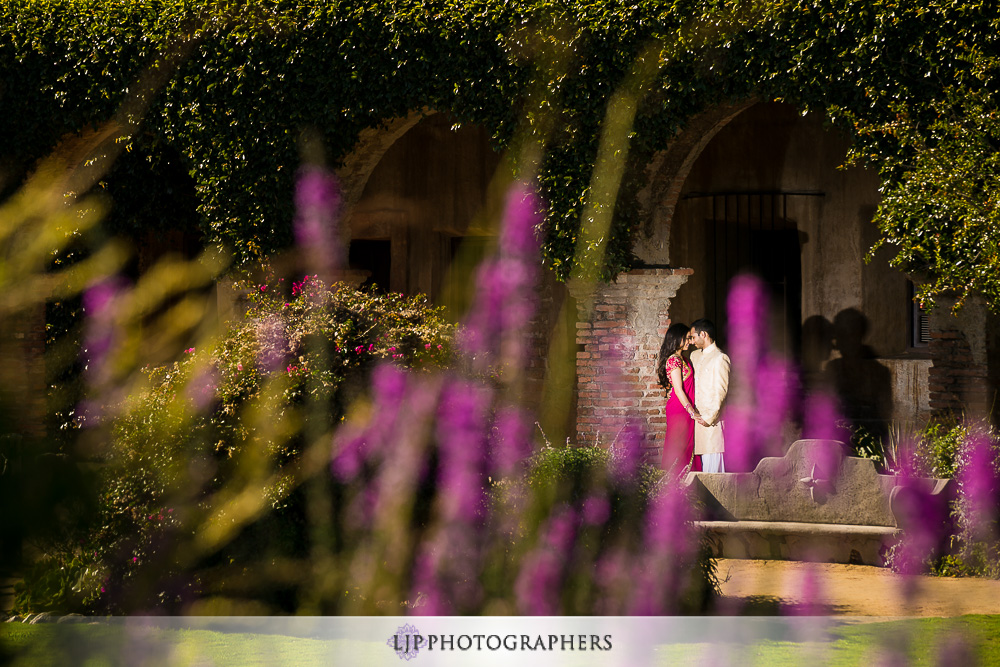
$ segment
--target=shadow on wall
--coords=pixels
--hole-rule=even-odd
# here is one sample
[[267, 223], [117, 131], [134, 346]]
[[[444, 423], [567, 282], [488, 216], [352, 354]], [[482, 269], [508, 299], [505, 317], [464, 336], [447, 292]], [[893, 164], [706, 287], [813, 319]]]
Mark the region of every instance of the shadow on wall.
[[[859, 309], [850, 308], [839, 311], [832, 323], [823, 316], [812, 316], [803, 323], [802, 336], [802, 368], [807, 390], [811, 392], [827, 390], [836, 393], [841, 413], [856, 426], [863, 426], [881, 439], [887, 436], [887, 422], [891, 415], [892, 395], [890, 371], [877, 361], [874, 349], [863, 343], [869, 328], [869, 319]], [[834, 357], [835, 350], [840, 356]]]

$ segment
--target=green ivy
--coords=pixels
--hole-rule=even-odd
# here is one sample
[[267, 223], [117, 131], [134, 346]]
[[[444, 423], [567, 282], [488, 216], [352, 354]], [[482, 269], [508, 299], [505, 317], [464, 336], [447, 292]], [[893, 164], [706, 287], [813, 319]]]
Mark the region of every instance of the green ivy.
[[[856, 138], [855, 158], [881, 168], [887, 196], [878, 217], [884, 240], [899, 250], [896, 264], [907, 270], [925, 269], [932, 277], [931, 291], [976, 289], [996, 302], [1000, 281], [995, 270], [996, 224], [972, 221], [967, 211], [954, 211], [923, 185], [933, 174], [933, 159], [908, 169], [904, 157], [920, 154], [917, 139], [882, 130], [904, 110], [914, 136], [936, 143], [945, 128], [934, 124], [943, 103], [978, 94], [980, 118], [993, 119], [998, 87], [989, 54], [997, 52], [1000, 23], [990, 3], [969, 1], [902, 4], [887, 0], [789, 0], [745, 2], [534, 0], [296, 0], [243, 1], [167, 0], [109, 3], [98, 0], [1, 0], [0, 5], [0, 153], [9, 188], [67, 133], [77, 133], [113, 117], [138, 78], [167, 51], [187, 46], [190, 52], [156, 95], [144, 117], [143, 136], [170, 148], [194, 181], [198, 223], [209, 242], [228, 246], [240, 263], [254, 261], [290, 244], [291, 197], [301, 131], [318, 129], [333, 161], [345, 158], [362, 130], [423, 107], [449, 112], [461, 122], [484, 125], [498, 149], [510, 147], [524, 118], [539, 120], [538, 108], [552, 110], [538, 182], [548, 204], [545, 258], [561, 278], [572, 273], [576, 243], [607, 105], [641, 51], [656, 44], [660, 66], [637, 113], [626, 171], [600, 276], [607, 279], [632, 265], [630, 249], [640, 221], [634, 197], [643, 184], [645, 160], [668, 143], [693, 115], [714, 104], [741, 99], [780, 99], [822, 114]], [[950, 146], [956, 155], [973, 155], [972, 173], [996, 161], [995, 131]], [[949, 203], [969, 184], [986, 203], [990, 182], [977, 183], [963, 166], [945, 178]], [[931, 226], [942, 241], [925, 244]], [[959, 258], [974, 267], [953, 272]]]

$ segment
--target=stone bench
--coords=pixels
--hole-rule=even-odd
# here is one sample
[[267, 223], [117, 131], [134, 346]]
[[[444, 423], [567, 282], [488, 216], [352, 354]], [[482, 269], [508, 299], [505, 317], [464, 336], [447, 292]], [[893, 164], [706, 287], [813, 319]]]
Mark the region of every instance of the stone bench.
[[910, 478], [878, 474], [873, 461], [849, 456], [845, 444], [830, 440], [800, 440], [793, 443], [784, 456], [763, 458], [752, 473], [690, 473], [684, 481], [704, 506], [704, 519], [695, 523], [706, 532], [716, 557], [735, 558], [797, 560], [882, 565], [884, 554], [914, 520], [947, 518], [954, 485], [948, 479]]

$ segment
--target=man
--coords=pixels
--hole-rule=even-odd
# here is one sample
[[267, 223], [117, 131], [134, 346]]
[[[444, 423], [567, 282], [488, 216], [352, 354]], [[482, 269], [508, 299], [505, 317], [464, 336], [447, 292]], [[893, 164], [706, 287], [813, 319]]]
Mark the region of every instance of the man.
[[709, 320], [702, 318], [694, 322], [691, 327], [692, 342], [696, 349], [691, 353], [691, 362], [694, 370], [695, 386], [695, 405], [698, 412], [695, 428], [695, 456], [701, 456], [703, 472], [725, 472], [723, 457], [724, 449], [723, 424], [720, 416], [728, 392], [730, 369], [730, 358], [719, 349], [715, 342], [716, 326]]

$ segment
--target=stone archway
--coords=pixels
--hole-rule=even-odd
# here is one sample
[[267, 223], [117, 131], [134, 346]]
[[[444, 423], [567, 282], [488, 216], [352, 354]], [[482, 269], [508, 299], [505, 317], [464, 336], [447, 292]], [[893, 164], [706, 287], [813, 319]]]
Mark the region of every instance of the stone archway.
[[[790, 290], [792, 307], [787, 309], [786, 320], [800, 329], [807, 320], [825, 321], [827, 330], [859, 313], [866, 319], [861, 345], [827, 348], [815, 375], [827, 375], [826, 362], [856, 351], [855, 366], [874, 369], [863, 376], [879, 378], [879, 389], [858, 394], [891, 396], [890, 405], [879, 405], [877, 418], [911, 418], [926, 408], [928, 355], [911, 347], [907, 335], [910, 307], [905, 276], [890, 268], [884, 254], [867, 264], [863, 257], [877, 237], [871, 220], [878, 203], [878, 175], [858, 168], [840, 169], [849, 140], [824, 126], [821, 118], [803, 115], [789, 105], [748, 101], [712, 108], [691, 119], [665, 150], [656, 154], [647, 167], [648, 183], [638, 196], [645, 218], [633, 250], [643, 264], [598, 293], [593, 318], [580, 324], [579, 346], [580, 408], [577, 421], [580, 440], [613, 439], [628, 408], [646, 424], [646, 447], [653, 457], [662, 437], [662, 393], [653, 376], [659, 342], [670, 321], [690, 321], [705, 314], [709, 281], [706, 253], [710, 249], [706, 221], [717, 221], [711, 206], [714, 197], [735, 196], [746, 210], [748, 201], [767, 204], [731, 223], [744, 225], [750, 233], [773, 195], [787, 198], [789, 206], [781, 212], [781, 230], [795, 236], [795, 243], [781, 252], [794, 253], [791, 269], [802, 291]], [[612, 372], [622, 377], [621, 387], [592, 393], [587, 378]], [[799, 341], [789, 334], [784, 348], [796, 353]], [[700, 245], [689, 241], [700, 234]]]
[[647, 185], [637, 196], [645, 222], [633, 248], [636, 255], [647, 264], [657, 265], [670, 263], [669, 248], [669, 236], [672, 218], [686, 180], [695, 162], [707, 145], [724, 127], [741, 113], [755, 104], [755, 99], [717, 106], [703, 112], [690, 120], [665, 149], [656, 153], [646, 169]]
[[411, 294], [422, 293], [446, 301], [451, 271], [460, 245], [483, 245], [492, 232], [486, 221], [491, 181], [501, 158], [491, 147], [487, 130], [477, 125], [459, 125], [447, 113], [425, 110], [387, 124], [382, 130], [365, 135], [340, 172], [345, 181], [345, 225], [349, 230], [352, 268], [367, 271], [371, 281], [384, 289]]
[[387, 120], [379, 127], [366, 129], [361, 132], [355, 145], [350, 154], [342, 161], [342, 165], [336, 171], [342, 190], [342, 204], [345, 217], [349, 215], [360, 199], [371, 175], [381, 159], [393, 144], [420, 121], [436, 112], [429, 109], [411, 111], [407, 116]]
[[647, 265], [620, 275], [614, 283], [598, 287], [593, 295], [576, 295], [579, 303], [593, 303], [588, 312], [580, 312], [581, 320], [577, 325], [577, 442], [581, 444], [598, 442], [606, 446], [613, 444], [628, 420], [639, 419], [644, 457], [657, 461], [664, 431], [663, 392], [656, 379], [655, 364], [662, 338], [671, 322], [670, 307], [679, 290], [693, 273], [693, 269], [671, 266], [669, 240], [672, 218], [686, 178], [701, 152], [718, 132], [754, 102], [747, 101], [712, 108], [693, 118], [665, 149], [655, 154], [646, 170], [647, 186], [637, 194], [645, 222], [634, 245], [635, 255]]

